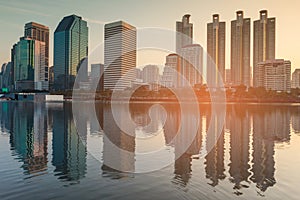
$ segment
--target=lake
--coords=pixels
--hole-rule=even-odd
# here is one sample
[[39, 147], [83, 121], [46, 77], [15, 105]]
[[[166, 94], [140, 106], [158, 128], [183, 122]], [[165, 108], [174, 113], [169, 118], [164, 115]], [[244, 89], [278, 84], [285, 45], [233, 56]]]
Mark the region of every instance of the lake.
[[117, 104], [112, 106], [108, 104], [83, 102], [75, 104], [69, 102], [53, 103], [15, 102], [0, 102], [0, 199], [163, 199], [300, 199], [300, 105], [244, 105], [238, 104], [226, 105], [214, 113], [210, 105], [203, 104], [198, 107], [194, 105], [183, 106], [170, 103], [163, 103], [156, 105], [149, 103]]

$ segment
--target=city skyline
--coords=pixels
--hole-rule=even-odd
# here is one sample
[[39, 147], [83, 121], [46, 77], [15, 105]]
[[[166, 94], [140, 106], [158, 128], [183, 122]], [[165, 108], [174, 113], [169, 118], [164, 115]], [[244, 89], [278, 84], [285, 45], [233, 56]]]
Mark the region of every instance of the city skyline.
[[[3, 40], [0, 52], [0, 61], [3, 63], [9, 61], [10, 54], [9, 50], [20, 36], [25, 23], [32, 20], [50, 27], [50, 66], [53, 65], [53, 32], [58, 22], [62, 17], [73, 13], [82, 16], [88, 23], [91, 28], [90, 35], [90, 42], [89, 47], [91, 51], [97, 44], [103, 42], [104, 23], [121, 19], [127, 21], [139, 28], [144, 27], [157, 27], [175, 30], [174, 22], [186, 13], [191, 14], [191, 23], [193, 23], [194, 33], [194, 40], [200, 43], [206, 52], [206, 23], [211, 22], [211, 15], [217, 13], [222, 16], [222, 21], [226, 21], [226, 63], [225, 68], [229, 69], [230, 57], [230, 38], [230, 21], [234, 19], [234, 15], [237, 10], [243, 10], [248, 18], [250, 16], [252, 22], [259, 19], [259, 11], [264, 9], [268, 10], [270, 17], [276, 17], [276, 58], [283, 58], [291, 60], [292, 64], [292, 71], [300, 65], [300, 60], [296, 55], [297, 44], [300, 48], [300, 42], [297, 42], [296, 31], [291, 31], [297, 17], [294, 16], [298, 14], [295, 10], [297, 2], [292, 5], [288, 4], [284, 4], [288, 9], [281, 10], [283, 6], [279, 2], [271, 5], [264, 1], [257, 3], [243, 3], [242, 7], [240, 3], [231, 4], [225, 10], [218, 2], [205, 4], [206, 9], [202, 9], [201, 2], [190, 1], [184, 4], [179, 2], [174, 4], [174, 11], [163, 18], [159, 17], [168, 3], [168, 1], [160, 2], [161, 8], [156, 9], [157, 13], [150, 12], [146, 12], [145, 9], [149, 10], [144, 2], [141, 3], [134, 1], [137, 8], [137, 13], [131, 14], [120, 10], [114, 11], [107, 15], [107, 11], [101, 12], [91, 12], [96, 9], [91, 5], [96, 2], [89, 3], [81, 8], [75, 1], [73, 10], [68, 9], [63, 6], [58, 8], [55, 2], [45, 6], [45, 4], [41, 5], [34, 1], [25, 4], [21, 2], [5, 3], [0, 3], [0, 7], [4, 16], [2, 22], [8, 25], [2, 36]], [[153, 58], [141, 57], [137, 56], [138, 66], [149, 64], [163, 64], [167, 54], [154, 56], [155, 60]], [[104, 2], [98, 2], [104, 8], [109, 7], [110, 3]], [[132, 17], [139, 13], [143, 13], [143, 17], [139, 19]], [[148, 8], [152, 8], [155, 4], [151, 3]], [[254, 53], [251, 46], [251, 58]], [[43, 8], [47, 12], [39, 12]], [[291, 15], [283, 14], [287, 12], [291, 13]], [[204, 12], [195, 12], [200, 9]], [[251, 23], [251, 28], [253, 31], [253, 23]], [[120, 1], [120, 5], [125, 4]], [[252, 59], [251, 60], [251, 66], [253, 66]], [[124, 5], [125, 7], [131, 5]]]
[[167, 199], [252, 199], [263, 200], [284, 198], [298, 200], [300, 193], [300, 155], [300, 57], [298, 53], [300, 42], [298, 22], [300, 17], [300, 1], [258, 0], [247, 1], [233, 0], [223, 1], [183, 0], [112, 0], [55, 0], [49, 1], [27, 0], [0, 1], [0, 22], [2, 26], [0, 41], [0, 199], [129, 199]]

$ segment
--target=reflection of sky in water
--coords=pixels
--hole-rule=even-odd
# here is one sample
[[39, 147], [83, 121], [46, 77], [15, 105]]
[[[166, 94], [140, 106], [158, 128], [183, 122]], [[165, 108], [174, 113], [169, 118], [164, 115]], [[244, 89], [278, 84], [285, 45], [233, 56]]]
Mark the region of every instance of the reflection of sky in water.
[[[213, 199], [234, 198], [237, 194], [246, 199], [260, 199], [262, 195], [270, 199], [277, 199], [284, 195], [288, 199], [297, 199], [299, 195], [299, 160], [300, 126], [299, 116], [300, 108], [295, 106], [259, 106], [251, 105], [247, 106], [237, 105], [227, 106], [226, 122], [222, 133], [213, 149], [207, 153], [208, 149], [207, 139], [212, 136], [208, 135], [209, 123], [214, 120], [208, 107], [200, 105], [200, 127], [194, 140], [187, 150], [175, 161], [176, 153], [181, 150], [182, 140], [174, 140], [178, 127], [180, 115], [176, 106], [165, 106], [166, 118], [161, 117], [162, 110], [153, 110], [152, 117], [155, 123], [150, 123], [149, 105], [144, 105], [131, 109], [131, 116], [137, 125], [134, 129], [135, 137], [128, 137], [120, 134], [112, 140], [121, 147], [134, 153], [132, 157], [126, 157], [118, 151], [110, 152], [106, 136], [100, 127], [109, 125], [108, 130], [117, 130], [112, 123], [109, 107], [102, 106], [103, 110], [98, 112], [104, 119], [91, 119], [89, 115], [91, 108], [86, 104], [79, 130], [75, 125], [71, 111], [71, 104], [51, 105], [24, 103], [1, 102], [0, 107], [0, 156], [1, 176], [0, 183], [2, 183], [0, 197], [25, 196], [32, 197], [36, 191], [53, 198], [57, 195], [64, 195], [68, 198], [82, 197], [87, 194], [88, 188], [93, 191], [88, 193], [98, 196], [104, 195], [121, 196], [125, 199], [135, 198], [137, 194], [132, 191], [155, 198], [166, 197], [178, 198], [183, 197], [193, 198], [195, 196], [205, 198], [208, 193]], [[147, 174], [133, 174], [123, 173], [106, 166], [105, 162], [112, 157], [117, 158], [121, 167], [128, 170], [137, 170], [143, 167], [148, 167], [140, 156], [147, 152], [151, 152], [162, 148], [159, 159], [163, 159], [172, 161], [166, 168]], [[188, 130], [184, 129], [188, 138]], [[101, 190], [109, 187], [112, 189]]]

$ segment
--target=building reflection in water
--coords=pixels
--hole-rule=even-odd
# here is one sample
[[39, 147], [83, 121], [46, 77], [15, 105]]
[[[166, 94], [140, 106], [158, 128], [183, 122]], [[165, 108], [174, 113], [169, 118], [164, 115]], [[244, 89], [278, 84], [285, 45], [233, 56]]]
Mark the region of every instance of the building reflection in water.
[[300, 107], [295, 107], [292, 111], [291, 115], [292, 127], [295, 133], [300, 135], [300, 113], [299, 115], [300, 111]]
[[230, 181], [234, 184], [235, 194], [238, 195], [242, 194], [240, 190], [243, 187], [249, 187], [248, 184], [244, 184], [247, 182], [250, 175], [249, 168], [250, 168], [249, 161], [249, 149], [250, 149], [249, 145], [250, 139], [249, 140], [250, 135], [251, 119], [249, 115], [248, 110], [244, 107], [246, 106], [239, 105], [235, 106], [229, 106], [227, 110], [227, 119], [229, 122], [230, 128], [229, 126], [230, 132], [230, 162], [229, 167]]
[[8, 102], [2, 102], [0, 105], [0, 123], [1, 123], [0, 127], [4, 134], [5, 133], [11, 133], [13, 129], [14, 114], [14, 110], [15, 104]]
[[[191, 177], [192, 173], [192, 159], [194, 155], [198, 158], [201, 147], [202, 141], [202, 131], [201, 116], [198, 116], [199, 112], [195, 111], [195, 106], [191, 105], [185, 105], [185, 110], [182, 114], [179, 105], [170, 105], [166, 104], [164, 107], [168, 113], [164, 127], [164, 133], [166, 144], [174, 147], [175, 158], [174, 167], [174, 178], [171, 182], [182, 187], [186, 187]], [[177, 134], [181, 134], [178, 138]], [[196, 133], [192, 132], [196, 131]]]
[[[53, 156], [52, 163], [55, 168], [55, 174], [60, 180], [65, 181], [70, 181], [76, 183], [85, 176], [86, 172], [86, 156], [87, 152], [86, 147], [86, 130], [81, 129], [79, 134], [77, 131], [74, 123], [71, 104], [67, 103], [64, 103], [63, 106], [53, 107], [51, 109], [53, 120], [53, 129], [52, 127], [53, 135], [53, 143], [52, 141], [53, 149]], [[82, 127], [86, 127], [86, 121], [82, 121]]]
[[[194, 107], [186, 107], [185, 113], [181, 114], [180, 106], [175, 104], [162, 104], [167, 113], [164, 126], [160, 127], [164, 121], [159, 110], [154, 113], [156, 121], [152, 122], [149, 113], [150, 104], [130, 106], [130, 116], [143, 133], [152, 133], [162, 128], [165, 145], [174, 148], [175, 159], [174, 166], [174, 176], [171, 181], [175, 185], [186, 188], [192, 176], [192, 170], [193, 158], [198, 158], [202, 147], [208, 152], [204, 158], [205, 176], [211, 186], [215, 187], [219, 185], [221, 181], [229, 180], [236, 195], [241, 195], [245, 189], [253, 183], [261, 194], [276, 184], [275, 173], [275, 160], [274, 156], [276, 144], [288, 144], [290, 140], [290, 126], [298, 135], [300, 131], [300, 108], [296, 107], [245, 105], [228, 105], [226, 117], [226, 134], [223, 129], [215, 145], [211, 148], [209, 141], [214, 141], [218, 137], [213, 134], [208, 135], [208, 126], [212, 127], [213, 133], [220, 128], [217, 118], [211, 116], [210, 106], [200, 106], [200, 115], [196, 114]], [[134, 177], [132, 173], [136, 168], [136, 158], [137, 144], [136, 127], [130, 129], [131, 135], [123, 132], [114, 121], [117, 120], [123, 124], [127, 122], [124, 107], [117, 105], [118, 114], [114, 117], [109, 105], [97, 104], [96, 109], [97, 119], [90, 119], [88, 105], [82, 105], [88, 112], [80, 114], [80, 120], [76, 122], [78, 132], [75, 126], [71, 103], [51, 104], [42, 104], [26, 102], [1, 102], [0, 107], [0, 115], [1, 131], [10, 133], [10, 144], [13, 153], [22, 164], [22, 170], [27, 174], [26, 178], [47, 173], [48, 155], [47, 151], [48, 147], [47, 132], [52, 132], [52, 164], [54, 168], [55, 175], [59, 180], [77, 183], [86, 175], [87, 167], [87, 129], [90, 128], [90, 133], [104, 130], [103, 140], [102, 169], [102, 176], [114, 179], [129, 177]], [[196, 136], [192, 133], [196, 126], [196, 121], [200, 122]], [[225, 154], [230, 156], [228, 161], [230, 165], [226, 166]], [[188, 148], [184, 148], [189, 141], [192, 141]], [[175, 137], [178, 131], [183, 137]], [[229, 150], [224, 148], [229, 145]], [[202, 127], [207, 127], [203, 131]]]
[[174, 139], [176, 135], [176, 134], [179, 130], [180, 126], [180, 109], [179, 105], [175, 104], [167, 104], [163, 106], [166, 110], [168, 114], [167, 115], [166, 121], [163, 128], [164, 129], [164, 133], [165, 141], [166, 145], [170, 146], [174, 146], [173, 138]]
[[[212, 116], [211, 113], [210, 108], [206, 106], [207, 107], [202, 107], [203, 112], [205, 115], [205, 120], [206, 134], [208, 131], [209, 127], [209, 125], [212, 130], [211, 133], [206, 135], [206, 141], [216, 141], [216, 144], [211, 148], [212, 144], [208, 142], [206, 142], [206, 148], [207, 154], [205, 157], [205, 166], [206, 178], [207, 178], [212, 181], [209, 184], [212, 186], [217, 186], [219, 182], [219, 180], [223, 180], [226, 176], [224, 173], [225, 170], [224, 165], [224, 127], [220, 120], [219, 120], [217, 116]], [[218, 136], [217, 132], [221, 128], [221, 132]]]
[[10, 135], [10, 140], [11, 146], [14, 151], [19, 157], [23, 163], [22, 167], [25, 174], [32, 174], [37, 175], [47, 170], [47, 112], [44, 104], [24, 103], [18, 103], [13, 106], [13, 118], [12, 125], [13, 129]]
[[265, 107], [257, 106], [252, 109], [253, 115], [253, 150], [252, 155], [253, 159], [252, 161], [253, 165], [251, 170], [253, 174], [251, 177], [251, 179], [262, 192], [266, 191], [270, 187], [275, 185], [276, 181], [274, 175], [275, 171], [275, 167], [274, 152], [275, 142], [284, 142], [290, 140], [290, 114], [289, 109], [285, 108], [273, 107]]
[[116, 123], [116, 119], [123, 127], [129, 121], [126, 114], [124, 105], [120, 104], [116, 104], [114, 108], [118, 110], [118, 113], [114, 117], [110, 106], [104, 106], [96, 107], [97, 110], [102, 109], [104, 111], [97, 111], [98, 119], [101, 121], [101, 117], [98, 115], [103, 113], [103, 129], [104, 133], [103, 138], [103, 164], [101, 168], [104, 177], [115, 179], [121, 179], [119, 178], [129, 177], [133, 176], [131, 172], [134, 172], [135, 168], [135, 129], [130, 130], [130, 133], [126, 133], [121, 130]]

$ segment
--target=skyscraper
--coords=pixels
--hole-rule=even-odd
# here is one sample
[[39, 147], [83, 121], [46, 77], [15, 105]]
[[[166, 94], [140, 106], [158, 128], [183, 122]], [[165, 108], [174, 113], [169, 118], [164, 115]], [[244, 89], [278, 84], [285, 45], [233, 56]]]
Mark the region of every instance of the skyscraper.
[[104, 79], [104, 89], [124, 90], [125, 88], [130, 87], [135, 79], [136, 57], [136, 28], [133, 26], [123, 21], [119, 21], [111, 23], [105, 25], [104, 42], [104, 64], [105, 68]]
[[193, 44], [182, 47], [181, 52], [182, 58], [183, 56], [182, 63], [180, 73], [186, 80], [185, 82], [182, 77], [180, 80], [180, 87], [184, 87], [188, 86], [188, 82], [192, 87], [196, 84], [202, 84], [203, 63], [203, 51], [202, 47], [198, 44]]
[[193, 43], [193, 24], [189, 22], [190, 15], [188, 14], [187, 14], [182, 17], [182, 21], [177, 21], [176, 24], [176, 52], [179, 53], [180, 53], [182, 47]]
[[49, 29], [47, 26], [34, 22], [30, 22], [26, 24], [25, 23], [24, 32], [24, 37], [30, 38], [37, 41], [45, 42], [45, 79], [49, 80], [49, 73], [48, 75], [49, 69]]
[[87, 81], [87, 67], [88, 45], [88, 31], [87, 22], [80, 17], [75, 15], [71, 15], [63, 18], [58, 25], [55, 31], [54, 36], [54, 90], [70, 90], [73, 88], [74, 82], [78, 72], [79, 68], [83, 67], [82, 68], [80, 81]]
[[237, 19], [232, 21], [231, 22], [231, 77], [233, 84], [234, 85], [238, 85], [242, 84], [248, 87], [250, 86], [250, 25], [251, 21], [250, 18], [244, 18], [244, 16], [243, 11], [237, 11], [236, 14]]
[[254, 31], [253, 52], [253, 65], [254, 71], [253, 75], [254, 87], [258, 87], [258, 70], [256, 65], [260, 62], [266, 61], [267, 60], [271, 60], [275, 59], [275, 33], [276, 27], [275, 29], [276, 19], [274, 18], [268, 18], [268, 14], [267, 10], [261, 10], [260, 13], [260, 19], [255, 21], [254, 22]]
[[[213, 22], [207, 24], [207, 52], [208, 54], [211, 58], [215, 65], [213, 66], [208, 65], [207, 74], [207, 82], [209, 82], [214, 85], [217, 86], [219, 85], [221, 81], [225, 82], [225, 40], [226, 26], [225, 22], [220, 22], [219, 19], [219, 15], [214, 13], [213, 18]], [[217, 72], [219, 72], [223, 80], [218, 80], [218, 76]], [[215, 66], [215, 69], [210, 68]]]
[[14, 70], [14, 74], [15, 88], [17, 91], [30, 90], [48, 90], [48, 76], [46, 76], [45, 49], [45, 42], [40, 41], [22, 37], [18, 43], [13, 46], [12, 53], [12, 61]]

